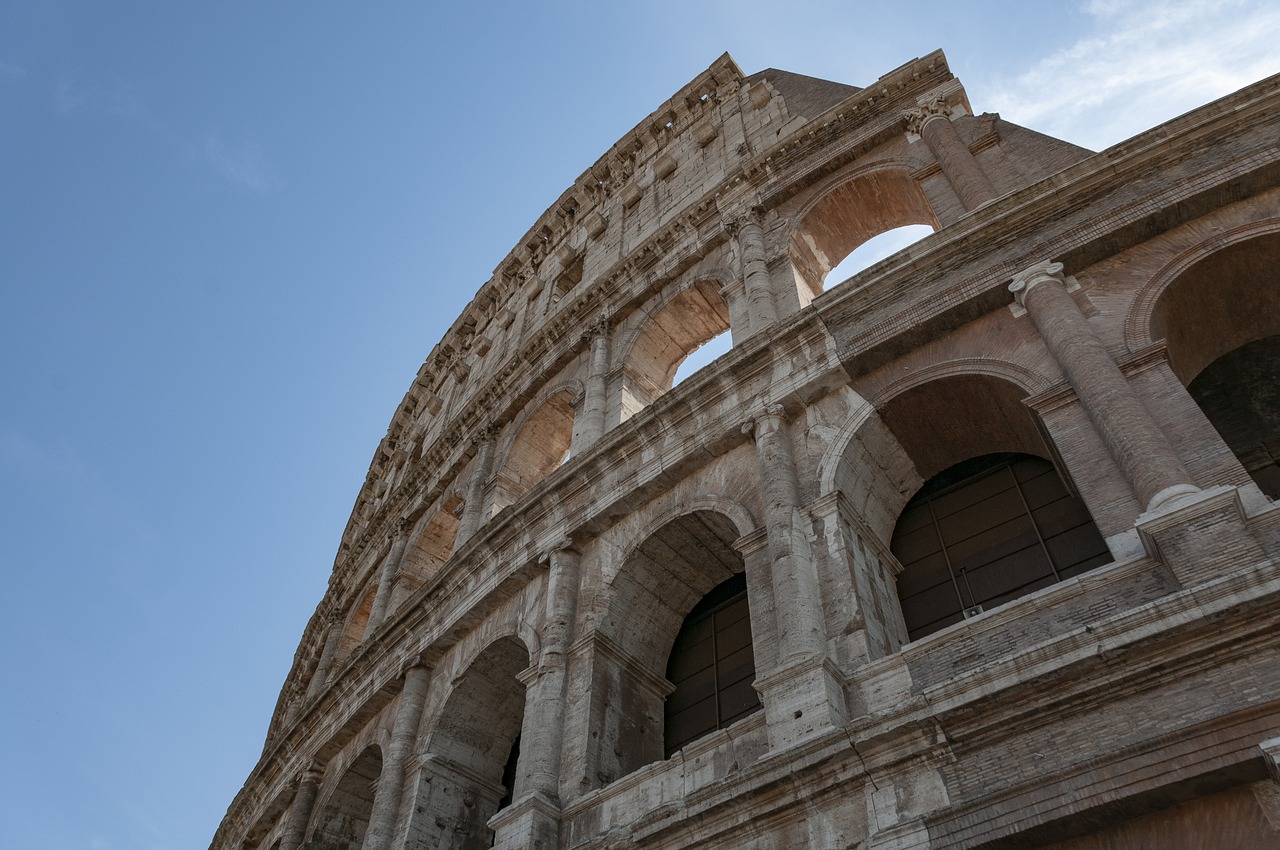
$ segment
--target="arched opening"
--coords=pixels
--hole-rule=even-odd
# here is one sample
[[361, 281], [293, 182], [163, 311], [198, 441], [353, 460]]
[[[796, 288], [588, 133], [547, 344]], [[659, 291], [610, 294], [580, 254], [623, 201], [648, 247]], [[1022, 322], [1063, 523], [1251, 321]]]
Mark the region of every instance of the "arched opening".
[[376, 586], [368, 589], [354, 610], [344, 630], [339, 649], [339, 659], [345, 658], [357, 649], [362, 642], [368, 623], [376, 593]]
[[732, 340], [730, 331], [725, 331], [698, 347], [679, 363], [673, 378], [672, 387], [676, 386], [703, 368], [709, 365], [732, 348]]
[[878, 572], [868, 584], [888, 587], [902, 619], [889, 621], [888, 647], [925, 636], [954, 622], [1113, 560], [1086, 507], [1049, 459], [1053, 456], [1030, 410], [1022, 403], [1027, 391], [1008, 380], [988, 374], [962, 374], [935, 379], [901, 392], [882, 406], [879, 417], [888, 432], [877, 437], [915, 470], [914, 483], [898, 489], [896, 506], [886, 519], [894, 523], [884, 540], [901, 571], [894, 577]]
[[877, 234], [856, 247], [828, 272], [823, 282], [824, 292], [846, 281], [858, 273], [883, 260], [934, 232], [934, 228], [928, 225], [913, 224], [899, 227]]
[[[634, 548], [610, 586], [608, 607], [597, 630], [606, 643], [599, 645], [592, 661], [592, 692], [597, 696], [592, 711], [588, 780], [602, 785], [664, 757], [695, 738], [747, 715], [759, 705], [743, 694], [755, 676], [750, 621], [737, 615], [749, 614], [742, 577], [745, 562], [732, 545], [741, 534], [732, 521], [718, 512], [701, 510], [675, 517]], [[714, 645], [702, 643], [708, 628], [715, 629], [717, 613], [723, 630], [723, 657], [715, 658]], [[669, 715], [687, 714], [675, 720], [680, 740], [666, 740]], [[709, 696], [722, 702], [711, 725], [704, 723], [711, 706], [703, 701]], [[707, 681], [714, 683], [717, 669], [725, 687], [706, 692]], [[719, 605], [731, 601], [728, 612]], [[680, 679], [674, 685], [667, 673]]]
[[348, 850], [362, 845], [372, 811], [376, 786], [382, 770], [382, 752], [375, 746], [370, 746], [349, 766], [318, 816], [308, 847], [317, 850]]
[[1205, 415], [1259, 488], [1274, 499], [1280, 497], [1280, 328], [1280, 234], [1269, 234], [1232, 245], [1208, 256], [1191, 266], [1167, 287], [1152, 310], [1151, 338], [1166, 340], [1170, 365]]
[[389, 610], [394, 610], [415, 591], [436, 576], [452, 554], [460, 519], [462, 500], [458, 495], [443, 501], [438, 509], [427, 521], [406, 552], [398, 569], [390, 600]]
[[1050, 461], [1027, 454], [1005, 453], [980, 456], [951, 466], [929, 479], [904, 508], [895, 529], [890, 549], [903, 567], [896, 584], [909, 640], [915, 640], [961, 620], [1067, 578], [1073, 577], [1113, 559], [1082, 501], [1068, 492]]
[[712, 340], [725, 334], [731, 328], [728, 307], [713, 281], [699, 281], [670, 300], [648, 320], [636, 336], [624, 358], [621, 411], [620, 419], [625, 420], [655, 400], [673, 386], [679, 366], [691, 354]]
[[760, 699], [753, 686], [755, 667], [745, 574], [739, 573], [713, 588], [686, 617], [674, 641], [667, 665], [666, 676], [674, 688], [664, 706], [664, 755], [669, 756], [687, 744], [761, 709]]
[[493, 515], [516, 501], [545, 477], [560, 467], [568, 457], [571, 445], [574, 414], [572, 392], [566, 389], [550, 395], [524, 423], [512, 443], [504, 464], [497, 476], [492, 508]]
[[1188, 391], [1258, 487], [1272, 499], [1280, 499], [1280, 333], [1245, 344], [1215, 360], [1189, 383]]
[[407, 846], [437, 847], [452, 850], [478, 850], [492, 846], [494, 835], [487, 822], [521, 792], [518, 740], [523, 722], [526, 690], [517, 675], [529, 666], [529, 653], [521, 642], [507, 636], [488, 646], [457, 680], [429, 737], [421, 764], [423, 771], [415, 807], [422, 814], [414, 818]]
[[[830, 272], [857, 248], [878, 235], [911, 225], [920, 225], [936, 231], [940, 224], [920, 187], [905, 168], [893, 167], [860, 174], [830, 190], [803, 215], [791, 238], [789, 253], [798, 278], [797, 286], [808, 290], [808, 297], [802, 297], [802, 303], [821, 293]], [[839, 283], [845, 275], [830, 282]], [[888, 252], [900, 250], [901, 244]]]

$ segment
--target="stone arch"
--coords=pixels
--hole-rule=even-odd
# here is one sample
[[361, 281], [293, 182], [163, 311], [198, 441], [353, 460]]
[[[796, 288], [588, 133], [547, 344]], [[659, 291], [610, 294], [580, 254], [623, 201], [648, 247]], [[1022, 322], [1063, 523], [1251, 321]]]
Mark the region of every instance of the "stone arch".
[[582, 395], [582, 383], [572, 380], [556, 384], [544, 391], [513, 424], [502, 455], [504, 459], [496, 475], [490, 516], [517, 500], [545, 477], [560, 467], [568, 457], [571, 446], [575, 408]]
[[720, 291], [722, 283], [707, 275], [699, 275], [688, 287], [668, 289], [636, 312], [619, 340], [617, 362], [621, 364], [621, 380], [619, 421], [624, 421], [670, 389], [678, 367], [692, 352], [719, 335], [732, 330], [729, 305]]
[[433, 511], [425, 512], [419, 520], [417, 529], [406, 548], [397, 572], [388, 609], [393, 611], [412, 593], [435, 577], [451, 557], [459, 527], [463, 498], [455, 491], [447, 494], [438, 501]]
[[910, 163], [895, 160], [877, 163], [831, 179], [816, 192], [795, 214], [787, 235], [788, 252], [800, 285], [806, 287], [815, 295], [822, 293], [827, 273], [859, 245], [878, 234], [907, 225], [927, 225], [937, 230], [941, 225], [923, 191], [912, 176]]
[[307, 847], [316, 850], [343, 850], [361, 846], [372, 813], [375, 789], [382, 772], [382, 749], [377, 745], [371, 743], [359, 750], [359, 754], [346, 765], [335, 765], [341, 771], [339, 779], [330, 790], [322, 804], [318, 806]]
[[1202, 261], [1221, 250], [1258, 238], [1280, 233], [1280, 219], [1268, 219], [1227, 230], [1180, 253], [1139, 289], [1125, 320], [1126, 343], [1130, 351], [1137, 351], [1162, 338], [1155, 317], [1156, 307], [1173, 285], [1187, 272]]
[[712, 589], [746, 570], [743, 558], [733, 544], [750, 529], [750, 516], [739, 506], [732, 516], [708, 506], [725, 503], [713, 498], [699, 506], [676, 511], [657, 518], [629, 548], [619, 570], [606, 587], [590, 663], [592, 702], [588, 745], [589, 782], [604, 784], [664, 757], [664, 701], [674, 688], [666, 677], [672, 647], [687, 616]]
[[364, 639], [377, 590], [376, 582], [370, 585], [359, 598], [346, 621], [340, 641], [337, 656], [339, 661], [351, 655], [360, 645]]
[[[1280, 373], [1280, 250], [1280, 222], [1273, 220], [1251, 228], [1239, 228], [1178, 257], [1141, 293], [1130, 316], [1130, 325], [1145, 320], [1146, 332], [1137, 337], [1164, 341], [1169, 366], [1252, 481], [1273, 498], [1280, 498], [1280, 391], [1275, 376]], [[1223, 453], [1230, 469], [1236, 468]]]
[[518, 741], [523, 723], [526, 693], [521, 674], [530, 667], [530, 651], [520, 639], [509, 635], [490, 640], [466, 665], [462, 672], [449, 683], [449, 691], [431, 724], [420, 759], [421, 775], [415, 808], [419, 813], [411, 826], [408, 845], [477, 850], [491, 846], [493, 833], [487, 824], [503, 803], [522, 790], [523, 778], [513, 778], [513, 769], [518, 759]]
[[995, 361], [944, 363], [884, 387], [873, 412], [862, 417], [870, 439], [850, 443], [834, 478], [838, 488], [861, 486], [868, 464], [851, 446], [892, 458], [899, 469], [909, 469], [911, 475], [880, 483], [875, 498], [882, 510], [869, 525], [881, 557], [869, 585], [894, 595], [877, 602], [891, 614], [889, 645], [919, 638], [967, 616], [1113, 560], [1084, 503], [1071, 491], [1036, 420], [1022, 400], [1046, 382], [1027, 369]]

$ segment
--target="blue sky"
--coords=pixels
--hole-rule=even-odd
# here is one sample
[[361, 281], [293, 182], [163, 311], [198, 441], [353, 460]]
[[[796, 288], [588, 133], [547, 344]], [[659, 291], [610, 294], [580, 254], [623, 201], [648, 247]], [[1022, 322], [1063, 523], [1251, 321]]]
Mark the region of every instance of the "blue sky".
[[772, 66], [858, 85], [941, 46], [977, 109], [1098, 149], [1280, 69], [1280, 8], [1262, 0], [917, 3], [815, 2], [484, 3], [426, 4], [87, 2], [7, 0], [0, 10], [0, 501], [6, 615], [0, 623], [0, 814], [9, 847], [31, 850], [165, 850], [205, 846], [258, 756], [272, 707], [306, 620], [323, 594], [339, 538], [374, 449], [421, 360], [534, 218], [613, 142], [727, 49], [748, 73]]

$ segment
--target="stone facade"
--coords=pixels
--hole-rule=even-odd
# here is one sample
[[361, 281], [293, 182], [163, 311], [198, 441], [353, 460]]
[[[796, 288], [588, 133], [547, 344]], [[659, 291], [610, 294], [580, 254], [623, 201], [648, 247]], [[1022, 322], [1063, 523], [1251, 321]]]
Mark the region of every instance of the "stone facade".
[[[530, 229], [427, 358], [377, 450], [345, 532], [327, 592], [304, 633], [257, 764], [214, 838], [216, 850], [372, 848], [585, 848], [1280, 847], [1280, 512], [1273, 503], [1280, 428], [1275, 392], [1280, 299], [1280, 76], [1263, 81], [1097, 155], [973, 110], [940, 51], [909, 62], [862, 89], [773, 70], [745, 76], [726, 54], [637, 126], [579, 178]], [[868, 237], [907, 224], [930, 224], [935, 233], [836, 287], [826, 273]], [[733, 350], [673, 388], [675, 369], [691, 350], [728, 330]], [[735, 650], [711, 657], [713, 701], [701, 698], [695, 620]], [[988, 516], [1016, 494], [1028, 547]], [[906, 554], [935, 525], [937, 546]], [[695, 731], [673, 747], [673, 729], [685, 721]], [[949, 525], [941, 505], [964, 497]], [[989, 494], [997, 472], [1015, 485]]]

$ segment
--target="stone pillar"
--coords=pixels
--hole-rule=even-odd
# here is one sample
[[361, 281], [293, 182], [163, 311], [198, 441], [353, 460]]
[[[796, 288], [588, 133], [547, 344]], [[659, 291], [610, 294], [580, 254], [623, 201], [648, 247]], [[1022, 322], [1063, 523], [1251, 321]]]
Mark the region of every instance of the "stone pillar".
[[784, 665], [823, 654], [825, 650], [825, 632], [817, 577], [808, 554], [808, 548], [798, 516], [800, 501], [796, 471], [783, 409], [780, 405], [770, 405], [766, 412], [755, 420], [752, 426], [758, 452], [764, 499], [775, 603], [777, 607], [780, 660]]
[[763, 230], [755, 214], [738, 218], [728, 225], [730, 232], [734, 234], [738, 243], [749, 318], [749, 327], [744, 337], [758, 333], [773, 324], [778, 318], [767, 261]]
[[903, 114], [907, 121], [909, 138], [918, 135], [924, 140], [967, 211], [971, 211], [998, 196], [998, 192], [957, 132], [951, 121], [948, 107], [943, 97]]
[[546, 623], [542, 639], [542, 651], [536, 694], [525, 713], [525, 727], [534, 734], [522, 737], [522, 760], [527, 760], [527, 785], [522, 791], [541, 793], [553, 801], [559, 798], [560, 763], [564, 725], [567, 661], [569, 649], [573, 642], [576, 618], [581, 556], [566, 541], [548, 554], [549, 573], [548, 577]]
[[603, 319], [595, 324], [587, 335], [590, 348], [590, 357], [582, 407], [579, 415], [575, 417], [575, 429], [571, 454], [576, 456], [600, 439], [606, 431], [607, 388], [610, 354], [610, 323]]
[[304, 773], [286, 815], [279, 850], [298, 850], [302, 849], [306, 828], [312, 815], [318, 792], [319, 783], [322, 777], [322, 770], [314, 765]]
[[821, 600], [821, 589], [801, 514], [798, 480], [784, 412], [780, 405], [772, 405], [749, 426], [754, 434], [760, 465], [778, 648], [776, 668], [758, 675], [756, 685], [765, 705], [772, 750], [782, 749], [810, 734], [844, 722], [844, 697], [837, 671], [827, 658], [825, 621]]
[[1142, 505], [1149, 511], [1199, 491], [1159, 426], [1144, 407], [1067, 290], [1061, 262], [1041, 262], [1016, 275], [1009, 288], [1018, 302], [1030, 315], [1051, 354], [1059, 364], [1093, 424]]
[[400, 805], [404, 784], [405, 764], [413, 751], [430, 678], [430, 668], [418, 662], [406, 671], [390, 741], [385, 753], [363, 846], [364, 850], [390, 850], [400, 812]]
[[329, 614], [329, 627], [321, 653], [311, 680], [306, 691], [305, 699], [310, 699], [320, 692], [328, 680], [331, 668], [340, 646], [342, 635], [342, 622], [339, 611], [335, 610]]
[[375, 595], [366, 627], [366, 634], [371, 634], [381, 624], [387, 612], [395, 577], [406, 548], [409, 526], [408, 518], [400, 518], [398, 525], [398, 533], [388, 535], [389, 551], [382, 564]]
[[455, 550], [463, 544], [483, 524], [484, 495], [487, 482], [492, 472], [495, 436], [491, 429], [486, 429], [479, 437], [475, 462], [464, 500], [464, 508], [456, 536]]

